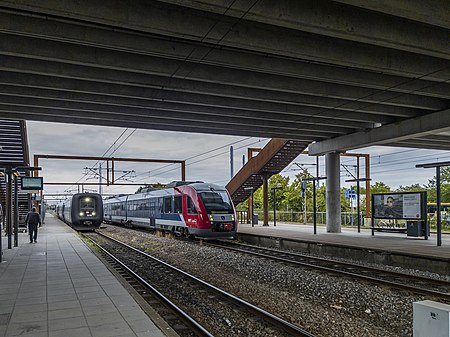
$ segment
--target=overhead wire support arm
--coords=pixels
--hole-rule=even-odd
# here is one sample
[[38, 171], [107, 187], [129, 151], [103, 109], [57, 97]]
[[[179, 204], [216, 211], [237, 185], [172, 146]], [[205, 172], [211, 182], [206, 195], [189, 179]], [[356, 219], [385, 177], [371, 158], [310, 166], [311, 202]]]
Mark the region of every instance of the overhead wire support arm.
[[[353, 179], [357, 179], [357, 177], [352, 173], [351, 172], [348, 168], [349, 165], [350, 167], [350, 165], [342, 164], [341, 165]], [[355, 165], [351, 165], [353, 167], [358, 167]]]
[[[121, 161], [122, 162], [149, 163], [161, 163], [180, 164], [181, 168], [181, 180], [184, 181], [186, 180], [186, 164], [185, 160], [158, 159], [136, 158], [110, 157], [87, 156], [57, 155], [35, 154], [34, 157], [34, 166], [37, 167], [39, 166], [39, 159], [53, 159], [76, 160], [82, 160], [103, 161], [107, 161], [107, 167], [109, 170], [109, 162], [111, 162], [111, 167], [112, 177], [113, 178], [109, 179], [109, 173], [107, 174], [107, 178], [101, 177], [107, 181], [107, 186], [114, 185], [116, 180], [114, 176], [114, 172], [115, 162]], [[34, 176], [38, 176], [37, 170], [34, 170]], [[47, 183], [48, 184], [53, 184], [58, 185], [58, 183]], [[95, 172], [96, 176], [100, 173]]]

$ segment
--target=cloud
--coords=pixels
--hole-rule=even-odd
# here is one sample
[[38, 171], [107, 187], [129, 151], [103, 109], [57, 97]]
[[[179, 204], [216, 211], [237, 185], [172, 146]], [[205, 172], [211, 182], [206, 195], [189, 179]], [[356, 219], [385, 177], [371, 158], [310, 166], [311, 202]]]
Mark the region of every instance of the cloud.
[[[50, 154], [88, 156], [102, 156], [109, 147], [112, 149], [106, 154], [116, 157], [157, 159], [186, 160], [186, 180], [201, 180], [225, 185], [230, 180], [230, 162], [229, 145], [233, 143], [235, 173], [242, 167], [242, 155], [247, 155], [247, 147], [262, 147], [267, 143], [267, 139], [217, 135], [211, 135], [149, 130], [140, 130], [120, 128], [38, 122], [28, 121], [27, 126], [31, 161], [34, 154]], [[41, 159], [39, 164], [43, 169], [41, 174], [46, 182], [67, 182], [86, 181], [91, 183], [98, 182], [98, 178], [93, 175], [89, 175], [83, 178], [86, 171], [84, 167], [92, 167], [97, 161]], [[180, 180], [180, 164], [140, 163], [134, 163], [116, 162], [115, 169], [121, 171], [134, 171], [136, 183], [153, 183], [158, 182], [165, 183], [175, 180]], [[108, 193], [132, 193], [139, 187], [135, 186], [112, 186], [102, 189]], [[61, 193], [70, 186], [61, 186], [45, 185], [45, 194]], [[116, 179], [124, 172], [116, 172]], [[70, 187], [75, 191], [79, 188], [75, 185]], [[86, 188], [97, 189], [98, 185]], [[102, 168], [104, 173], [106, 164], [104, 163]]]
[[[247, 147], [262, 148], [267, 143], [267, 139], [218, 135], [195, 134], [191, 133], [135, 129], [38, 122], [28, 121], [27, 125], [31, 162], [34, 154], [49, 154], [91, 156], [102, 156], [109, 147], [112, 149], [106, 154], [116, 157], [181, 160], [186, 160], [186, 180], [198, 180], [225, 185], [230, 180], [230, 144], [234, 149], [234, 174], [242, 167], [242, 157], [247, 158]], [[434, 170], [416, 169], [414, 164], [450, 159], [447, 152], [415, 149], [375, 146], [349, 152], [370, 154], [372, 182], [382, 181], [393, 188], [419, 183], [426, 184], [434, 175]], [[43, 160], [39, 162], [43, 169], [41, 174], [46, 182], [79, 182], [97, 183], [99, 178], [92, 175], [85, 175], [85, 167], [92, 167], [97, 161], [77, 160]], [[121, 171], [135, 171], [126, 176], [136, 176], [130, 180], [136, 183], [165, 183], [180, 179], [180, 164], [168, 164], [152, 163], [146, 164], [116, 162], [115, 169]], [[139, 186], [113, 186], [102, 189], [106, 193], [133, 193]], [[315, 158], [300, 154], [293, 162], [315, 165]], [[63, 191], [70, 186], [61, 186], [45, 185], [45, 193], [50, 194]], [[347, 165], [349, 170], [354, 173], [355, 157], [341, 157], [341, 163]], [[298, 166], [291, 165], [281, 173], [293, 179], [298, 172]], [[320, 176], [325, 176], [325, 157], [319, 157]], [[343, 169], [341, 175], [341, 186], [351, 186], [344, 181], [351, 176]], [[305, 165], [311, 173], [315, 175], [315, 166]], [[364, 177], [364, 162], [361, 158], [361, 177]], [[116, 178], [125, 173], [116, 171]], [[86, 187], [97, 190], [99, 185]], [[77, 191], [78, 187], [74, 185], [71, 190]], [[105, 174], [105, 164], [103, 164], [103, 174]]]

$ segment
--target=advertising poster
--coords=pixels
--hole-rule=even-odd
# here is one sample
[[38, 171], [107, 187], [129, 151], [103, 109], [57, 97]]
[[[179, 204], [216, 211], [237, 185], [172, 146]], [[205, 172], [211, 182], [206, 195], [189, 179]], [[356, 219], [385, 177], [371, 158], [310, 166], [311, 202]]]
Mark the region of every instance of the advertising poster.
[[421, 193], [394, 193], [392, 194], [373, 194], [373, 217], [379, 219], [422, 219]]

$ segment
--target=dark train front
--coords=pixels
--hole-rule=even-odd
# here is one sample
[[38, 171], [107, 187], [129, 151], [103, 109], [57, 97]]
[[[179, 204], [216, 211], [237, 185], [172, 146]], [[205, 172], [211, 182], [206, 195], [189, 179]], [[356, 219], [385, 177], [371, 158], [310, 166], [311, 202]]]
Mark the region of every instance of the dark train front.
[[92, 230], [99, 228], [103, 221], [103, 202], [101, 196], [96, 193], [78, 193], [67, 199], [62, 206], [62, 208], [59, 212], [60, 218], [76, 230], [83, 231]]

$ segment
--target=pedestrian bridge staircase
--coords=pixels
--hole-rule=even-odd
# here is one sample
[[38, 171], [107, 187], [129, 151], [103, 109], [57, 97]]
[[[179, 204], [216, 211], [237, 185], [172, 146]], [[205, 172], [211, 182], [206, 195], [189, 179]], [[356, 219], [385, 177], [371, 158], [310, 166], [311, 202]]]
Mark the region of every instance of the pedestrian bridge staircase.
[[226, 186], [230, 194], [235, 205], [245, 201], [251, 195], [251, 191], [259, 188], [263, 183], [263, 176], [267, 174], [267, 178], [280, 172], [300, 154], [305, 150], [308, 144], [304, 142], [274, 138], [259, 152], [257, 156], [250, 158], [246, 164], [241, 169], [230, 181]]

